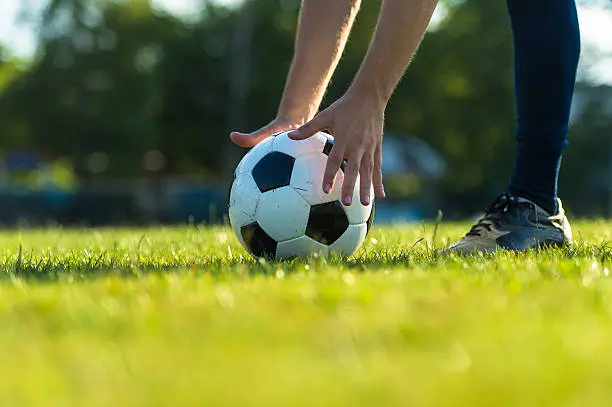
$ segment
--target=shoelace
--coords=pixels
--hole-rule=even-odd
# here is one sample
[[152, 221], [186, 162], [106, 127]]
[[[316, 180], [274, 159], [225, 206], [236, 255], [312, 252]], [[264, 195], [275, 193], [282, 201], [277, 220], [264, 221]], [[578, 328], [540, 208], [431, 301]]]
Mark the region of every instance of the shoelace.
[[497, 224], [503, 215], [515, 209], [524, 204], [529, 205], [528, 203], [519, 202], [518, 198], [509, 194], [505, 193], [497, 198], [485, 211], [485, 216], [480, 219], [470, 230], [465, 236], [481, 236], [481, 234], [485, 228], [488, 232], [492, 232], [492, 227], [497, 226]]

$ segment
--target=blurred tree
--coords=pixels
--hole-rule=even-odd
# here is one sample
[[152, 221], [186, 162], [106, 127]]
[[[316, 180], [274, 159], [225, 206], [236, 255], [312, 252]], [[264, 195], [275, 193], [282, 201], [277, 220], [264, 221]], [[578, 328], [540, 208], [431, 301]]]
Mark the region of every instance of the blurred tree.
[[[71, 157], [83, 167], [88, 156], [95, 152], [102, 152], [109, 157], [108, 175], [122, 175], [139, 173], [143, 153], [157, 144], [159, 135], [155, 119], [163, 105], [158, 66], [163, 60], [163, 44], [177, 35], [175, 31], [183, 26], [169, 16], [155, 16], [146, 2], [132, 2], [121, 5], [111, 3], [80, 0], [53, 0], [45, 12], [41, 28], [39, 58], [29, 72], [7, 90], [0, 103], [3, 111], [9, 113], [10, 121], [26, 123], [28, 136], [13, 140], [16, 147], [31, 147], [50, 155]], [[15, 132], [8, 132], [9, 140], [14, 138]]]
[[448, 172], [439, 186], [443, 201], [448, 203], [443, 209], [447, 212], [454, 211], [477, 210], [482, 205], [504, 189], [510, 173], [514, 149], [514, 127], [512, 38], [504, 1], [469, 0], [462, 2], [449, 3], [448, 17], [438, 28], [427, 35], [414, 62], [392, 100], [387, 118], [388, 128], [410, 132], [427, 141], [447, 159]]
[[575, 102], [576, 108], [576, 121], [572, 127], [570, 138], [570, 146], [567, 150], [564, 159], [564, 167], [561, 173], [560, 188], [562, 195], [571, 211], [582, 216], [612, 216], [612, 136], [612, 86], [590, 86], [582, 84], [577, 87]]
[[[213, 178], [218, 178], [228, 156], [228, 129], [231, 80], [231, 36], [238, 20], [237, 11], [212, 4], [206, 4], [201, 21], [192, 27], [183, 26], [176, 37], [164, 49], [164, 61], [160, 68], [164, 99], [160, 119], [160, 131], [162, 135], [160, 148], [168, 157], [169, 171], [177, 173], [193, 173], [204, 170]], [[260, 103], [271, 103], [271, 99]]]
[[16, 82], [21, 79], [20, 75], [26, 76], [28, 73], [23, 73], [21, 63], [11, 56], [4, 47], [0, 46], [0, 132], [3, 136], [0, 140], [0, 151], [5, 151], [11, 148], [15, 141], [27, 137], [27, 127], [19, 112], [11, 112], [6, 102], [8, 90], [12, 88]]
[[17, 77], [20, 71], [20, 63], [16, 59], [11, 57], [6, 49], [0, 43], [0, 96], [5, 88], [9, 86]]

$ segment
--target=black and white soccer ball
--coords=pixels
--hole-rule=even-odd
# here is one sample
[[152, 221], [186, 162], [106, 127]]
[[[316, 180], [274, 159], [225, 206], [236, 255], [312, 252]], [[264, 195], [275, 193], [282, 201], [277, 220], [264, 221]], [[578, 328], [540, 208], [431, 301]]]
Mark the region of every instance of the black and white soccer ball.
[[333, 146], [333, 137], [321, 132], [305, 140], [291, 140], [285, 132], [265, 139], [249, 151], [237, 166], [234, 181], [230, 191], [229, 216], [232, 227], [244, 248], [254, 256], [275, 259], [315, 256], [326, 256], [333, 253], [348, 257], [362, 245], [370, 228], [374, 216], [373, 202], [367, 206], [361, 205], [359, 197], [359, 179], [353, 194], [353, 203], [350, 207], [342, 204], [340, 198], [343, 176], [343, 168], [338, 173], [332, 190], [328, 195], [322, 191], [322, 182], [328, 156]]

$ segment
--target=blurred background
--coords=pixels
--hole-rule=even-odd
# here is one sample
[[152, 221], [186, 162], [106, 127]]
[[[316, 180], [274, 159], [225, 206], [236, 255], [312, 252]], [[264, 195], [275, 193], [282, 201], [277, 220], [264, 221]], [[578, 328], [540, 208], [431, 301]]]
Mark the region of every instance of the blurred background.
[[[59, 223], [69, 225], [143, 224], [223, 221], [233, 168], [245, 151], [231, 145], [227, 137], [231, 130], [251, 130], [261, 127], [274, 116], [291, 58], [300, 0], [0, 0], [0, 224], [5, 226]], [[384, 171], [389, 199], [378, 203], [377, 222], [406, 221], [435, 218], [439, 209], [451, 220], [473, 215], [504, 189], [512, 166], [514, 119], [511, 34], [504, 0], [442, 0], [416, 59], [395, 94], [389, 107], [384, 142]], [[612, 217], [612, 0], [584, 0], [579, 3], [584, 49], [573, 109], [570, 139], [559, 187], [566, 206], [575, 217]], [[345, 91], [364, 56], [381, 2], [370, 0], [364, 2], [348, 47], [323, 104], [328, 105]]]

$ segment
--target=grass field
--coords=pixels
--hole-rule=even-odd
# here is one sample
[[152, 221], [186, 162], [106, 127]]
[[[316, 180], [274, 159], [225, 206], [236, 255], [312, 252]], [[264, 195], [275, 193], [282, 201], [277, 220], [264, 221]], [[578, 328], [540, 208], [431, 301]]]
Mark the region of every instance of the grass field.
[[0, 405], [8, 406], [444, 406], [608, 406], [612, 397], [612, 279], [612, 248], [605, 243], [612, 238], [612, 223], [580, 222], [573, 225], [578, 244], [571, 249], [529, 254], [502, 253], [465, 258], [436, 256], [431, 248], [462, 235], [467, 225], [441, 225], [434, 240], [433, 225], [375, 228], [355, 258], [267, 263], [248, 259], [229, 229], [193, 227], [178, 228], [69, 230], [56, 229], [0, 233], [0, 338]]

